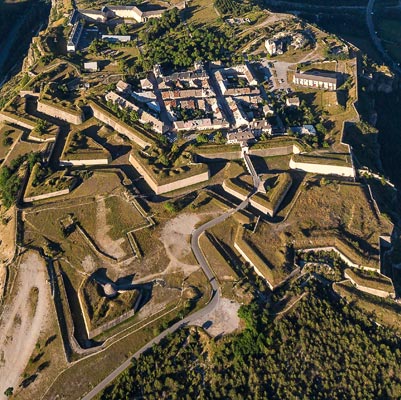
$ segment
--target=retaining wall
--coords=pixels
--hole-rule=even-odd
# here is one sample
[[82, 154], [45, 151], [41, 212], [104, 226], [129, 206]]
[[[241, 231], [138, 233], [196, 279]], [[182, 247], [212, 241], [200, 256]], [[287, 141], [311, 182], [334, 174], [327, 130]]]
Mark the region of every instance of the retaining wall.
[[4, 112], [0, 112], [0, 122], [9, 122], [19, 126], [21, 126], [25, 128], [30, 130], [34, 129], [35, 125], [35, 122], [20, 118], [8, 113]]
[[277, 156], [294, 154], [298, 154], [302, 151], [298, 148], [298, 146], [294, 144], [292, 145], [275, 147], [271, 148], [259, 149], [253, 149], [251, 148], [248, 153], [251, 155], [260, 156], [262, 157]]
[[357, 284], [345, 271], [344, 274], [345, 278], [349, 279], [352, 284], [359, 290], [379, 297], [385, 298], [390, 297], [394, 298], [395, 297], [395, 293], [393, 292], [389, 292], [382, 290], [372, 288]]
[[84, 116], [82, 111], [75, 111], [77, 112], [71, 111], [64, 107], [60, 106], [55, 106], [49, 103], [42, 100], [38, 100], [37, 105], [37, 110], [52, 117], [62, 120], [70, 123], [76, 125], [82, 124], [84, 120]]
[[332, 251], [339, 255], [339, 256], [345, 263], [354, 268], [367, 270], [370, 271], [379, 272], [377, 268], [369, 267], [360, 265], [353, 262], [346, 256], [335, 247], [333, 246], [329, 246], [325, 247], [319, 247], [304, 249], [297, 249], [298, 252], [303, 253], [314, 252], [319, 251], [330, 252]]
[[60, 159], [59, 164], [61, 166], [83, 166], [104, 165], [108, 165], [110, 162], [110, 158], [106, 158], [102, 159], [98, 159], [74, 160], [64, 160]]
[[254, 264], [244, 251], [241, 248], [237, 242], [234, 243], [234, 248], [237, 250], [244, 259], [247, 262], [252, 266], [257, 274], [265, 280], [271, 290], [275, 289], [274, 288], [273, 286], [259, 270]]
[[146, 182], [156, 194], [161, 194], [184, 188], [192, 185], [206, 181], [210, 178], [210, 171], [208, 170], [199, 174], [188, 177], [187, 178], [179, 179], [173, 182], [161, 185], [158, 185], [145, 169], [141, 165], [131, 154], [129, 158], [129, 161], [134, 167], [144, 178]]
[[309, 163], [297, 162], [291, 159], [289, 165], [291, 169], [295, 169], [300, 170], [307, 172], [320, 174], [325, 175], [338, 175], [348, 177], [355, 178], [355, 171], [353, 167], [338, 166], [334, 165], [320, 164]]
[[70, 193], [70, 189], [68, 188], [66, 189], [65, 189], [53, 192], [35, 196], [25, 197], [23, 198], [23, 202], [25, 203], [42, 200], [63, 195], [65, 195]]
[[[299, 154], [301, 151], [295, 143], [294, 145], [282, 146], [269, 148], [253, 149], [251, 148], [248, 153], [248, 154], [262, 157], [277, 156], [295, 154]], [[241, 151], [227, 151], [229, 152], [207, 153], [198, 153], [197, 157], [199, 161], [205, 161], [222, 160], [220, 159], [229, 160], [234, 160], [241, 159], [242, 155]]]
[[116, 131], [126, 136], [131, 140], [137, 144], [142, 148], [147, 147], [151, 145], [151, 141], [148, 142], [144, 140], [137, 135], [134, 130], [124, 124], [120, 122], [114, 117], [106, 111], [102, 110], [101, 108], [94, 104], [90, 104], [90, 107], [93, 113], [94, 117], [109, 126]]

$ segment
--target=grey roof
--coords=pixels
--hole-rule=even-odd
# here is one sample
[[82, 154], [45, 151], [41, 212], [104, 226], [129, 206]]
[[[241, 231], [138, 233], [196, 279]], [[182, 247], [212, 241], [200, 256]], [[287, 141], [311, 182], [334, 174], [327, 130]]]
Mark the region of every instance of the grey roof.
[[295, 78], [313, 80], [324, 82], [332, 83], [336, 84], [337, 82], [337, 73], [335, 72], [323, 71], [325, 72], [319, 71], [309, 71], [311, 72], [306, 72], [302, 73], [296, 72], [294, 75]]

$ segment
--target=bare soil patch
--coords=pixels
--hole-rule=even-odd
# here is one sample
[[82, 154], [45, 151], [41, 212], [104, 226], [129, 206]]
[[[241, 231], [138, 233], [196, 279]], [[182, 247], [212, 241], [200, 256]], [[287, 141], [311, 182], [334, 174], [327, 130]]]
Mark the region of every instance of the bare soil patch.
[[[41, 332], [46, 328], [48, 315], [50, 306], [49, 291], [49, 287], [46, 282], [47, 274], [44, 262], [36, 252], [28, 252], [23, 255], [19, 268], [14, 288], [10, 298], [1, 317], [0, 326], [0, 399], [6, 398], [3, 394], [8, 387], [17, 387], [21, 380], [21, 376], [26, 366], [38, 340]], [[37, 288], [37, 300], [34, 309], [30, 306], [30, 297], [32, 288]]]

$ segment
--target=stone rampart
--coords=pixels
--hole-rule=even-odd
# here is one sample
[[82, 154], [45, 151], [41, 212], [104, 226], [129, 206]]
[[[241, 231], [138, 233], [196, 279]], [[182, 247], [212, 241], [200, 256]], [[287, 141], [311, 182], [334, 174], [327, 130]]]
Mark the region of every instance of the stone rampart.
[[41, 112], [52, 117], [65, 121], [72, 124], [77, 125], [82, 124], [84, 120], [84, 116], [82, 110], [78, 111], [70, 110], [68, 108], [57, 105], [53, 105], [49, 102], [42, 100], [38, 100], [37, 104], [37, 108], [38, 112]]
[[395, 296], [395, 292], [389, 292], [384, 290], [376, 289], [369, 287], [357, 284], [347, 273], [348, 272], [344, 272], [344, 275], [346, 279], [347, 279], [359, 290], [373, 295], [384, 298], [390, 297], [394, 298]]
[[92, 159], [86, 159], [66, 160], [60, 159], [59, 164], [59, 165], [64, 167], [67, 166], [83, 166], [104, 165], [108, 165], [110, 162], [110, 157], [106, 158]]
[[355, 169], [351, 166], [343, 166], [323, 164], [307, 163], [301, 162], [297, 162], [291, 159], [289, 165], [291, 169], [301, 170], [306, 172], [319, 174], [326, 175], [336, 175], [348, 177], [355, 178]]
[[255, 265], [248, 255], [246, 253], [240, 246], [236, 241], [234, 244], [234, 247], [240, 254], [244, 259], [247, 262], [251, 265], [257, 274], [265, 280], [271, 290], [275, 289], [274, 288], [273, 286], [261, 272]]
[[192, 185], [206, 181], [210, 178], [210, 174], [209, 170], [186, 178], [178, 179], [170, 183], [162, 184], [158, 184], [150, 175], [141, 165], [131, 153], [129, 161], [134, 167], [144, 178], [146, 182], [156, 194], [161, 194], [184, 188]]
[[127, 125], [121, 122], [115, 117], [97, 105], [91, 102], [90, 106], [92, 110], [94, 117], [112, 128], [116, 131], [128, 137], [132, 141], [134, 142], [142, 148], [147, 147], [151, 145], [151, 140], [147, 141], [142, 138], [136, 133], [134, 129], [131, 128]]
[[42, 200], [63, 195], [69, 194], [70, 193], [70, 189], [68, 188], [65, 189], [49, 193], [46, 193], [41, 195], [25, 197], [23, 198], [23, 202], [25, 203]]
[[27, 119], [16, 116], [7, 112], [0, 112], [0, 122], [9, 122], [14, 124], [25, 128], [30, 130], [34, 129], [35, 125], [35, 122], [27, 120]]

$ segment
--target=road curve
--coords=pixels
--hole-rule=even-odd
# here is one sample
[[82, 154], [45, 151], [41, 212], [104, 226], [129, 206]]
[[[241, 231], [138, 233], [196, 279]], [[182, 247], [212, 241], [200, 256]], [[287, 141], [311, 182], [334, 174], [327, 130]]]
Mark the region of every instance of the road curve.
[[204, 224], [193, 231], [191, 238], [191, 246], [194, 254], [198, 262], [210, 283], [212, 289], [210, 300], [205, 307], [179, 321], [151, 340], [112, 372], [96, 386], [81, 399], [86, 400], [90, 400], [102, 391], [125, 370], [130, 366], [133, 358], [137, 358], [143, 353], [154, 345], [158, 343], [169, 334], [184, 326], [189, 325], [195, 321], [204, 318], [216, 308], [220, 300], [220, 293], [218, 284], [214, 274], [207, 262], [199, 246], [199, 238], [205, 231], [222, 222], [229, 217], [235, 212], [246, 207], [249, 201], [249, 197], [253, 192], [245, 200], [234, 209], [231, 209], [223, 214]]
[[375, 0], [369, 0], [366, 9], [366, 22], [372, 42], [378, 51], [382, 56], [384, 61], [388, 64], [388, 66], [393, 68], [396, 72], [401, 73], [401, 69], [397, 63], [393, 59], [384, 48], [381, 40], [377, 35], [375, 29], [373, 20]]

